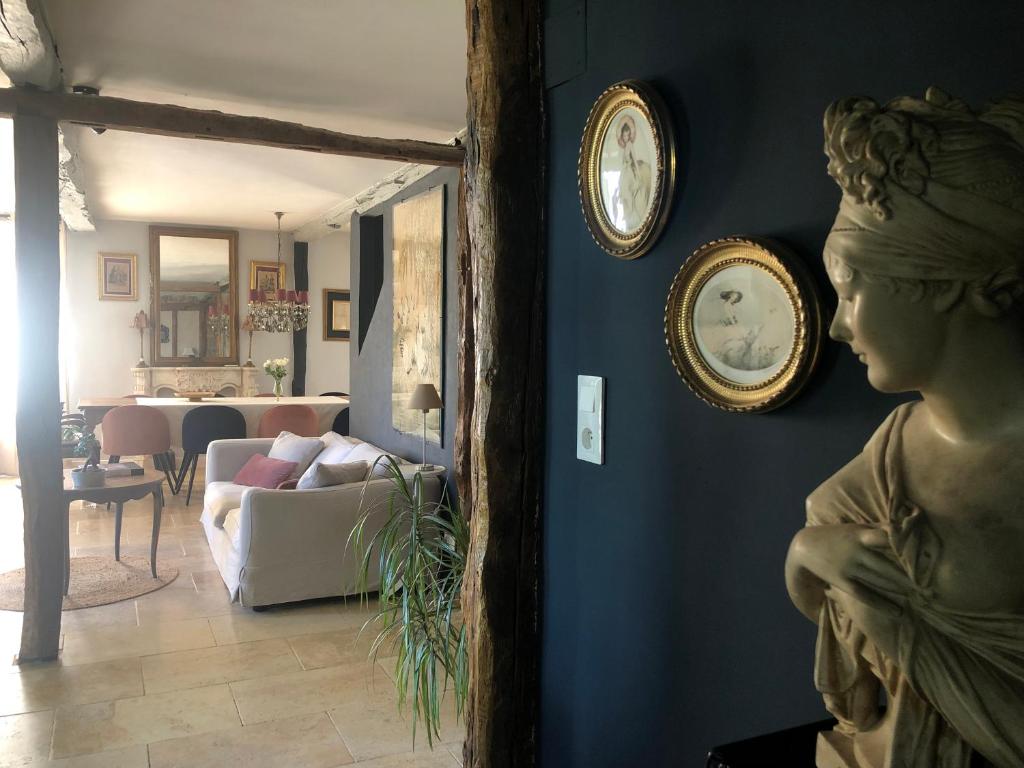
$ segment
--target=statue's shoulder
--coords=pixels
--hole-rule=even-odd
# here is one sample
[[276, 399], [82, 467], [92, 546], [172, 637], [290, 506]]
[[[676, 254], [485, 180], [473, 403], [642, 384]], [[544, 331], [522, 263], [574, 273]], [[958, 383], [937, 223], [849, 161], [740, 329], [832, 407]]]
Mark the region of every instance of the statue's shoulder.
[[886, 522], [890, 481], [892, 454], [898, 445], [901, 431], [915, 404], [911, 402], [896, 407], [875, 431], [860, 453], [820, 485], [806, 499], [807, 525], [853, 523], [869, 524]]

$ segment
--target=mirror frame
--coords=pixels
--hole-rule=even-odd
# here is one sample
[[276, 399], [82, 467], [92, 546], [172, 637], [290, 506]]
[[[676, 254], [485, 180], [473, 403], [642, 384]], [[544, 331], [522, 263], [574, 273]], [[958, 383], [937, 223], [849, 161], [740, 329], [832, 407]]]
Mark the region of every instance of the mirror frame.
[[[150, 229], [150, 260], [151, 356], [152, 366], [163, 367], [192, 366], [201, 367], [216, 367], [228, 365], [238, 365], [239, 357], [238, 330], [238, 272], [237, 268], [238, 254], [238, 231], [224, 229], [158, 225], [151, 225]], [[197, 363], [190, 357], [165, 357], [160, 354], [159, 336], [160, 300], [160, 236], [189, 237], [227, 240], [229, 245], [229, 288], [231, 315], [230, 342], [230, 353], [228, 357], [203, 358]]]

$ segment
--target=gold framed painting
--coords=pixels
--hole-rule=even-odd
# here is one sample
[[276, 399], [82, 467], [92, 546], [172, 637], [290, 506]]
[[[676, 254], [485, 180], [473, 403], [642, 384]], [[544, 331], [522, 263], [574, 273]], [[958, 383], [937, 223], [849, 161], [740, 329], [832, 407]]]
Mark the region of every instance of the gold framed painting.
[[595, 242], [608, 253], [621, 259], [634, 259], [643, 255], [654, 245], [667, 220], [675, 185], [676, 167], [675, 141], [667, 108], [652, 87], [639, 81], [627, 80], [611, 86], [602, 92], [590, 110], [582, 138], [578, 162], [578, 184], [581, 203], [587, 226]]
[[351, 316], [350, 312], [351, 306], [350, 291], [337, 289], [324, 289], [323, 290], [323, 340], [349, 341], [351, 329], [350, 322]]
[[137, 300], [137, 254], [115, 253], [99, 252], [98, 257], [98, 274], [99, 300], [117, 300], [132, 301]]
[[665, 313], [665, 338], [675, 370], [694, 393], [708, 404], [732, 412], [761, 412], [780, 407], [794, 397], [809, 380], [820, 354], [824, 324], [822, 306], [814, 281], [798, 258], [775, 242], [753, 238], [726, 238], [702, 245], [680, 268], [670, 288]]
[[277, 290], [286, 287], [286, 264], [276, 262], [252, 261], [250, 267], [249, 290], [259, 290], [266, 300], [272, 300], [276, 298]]

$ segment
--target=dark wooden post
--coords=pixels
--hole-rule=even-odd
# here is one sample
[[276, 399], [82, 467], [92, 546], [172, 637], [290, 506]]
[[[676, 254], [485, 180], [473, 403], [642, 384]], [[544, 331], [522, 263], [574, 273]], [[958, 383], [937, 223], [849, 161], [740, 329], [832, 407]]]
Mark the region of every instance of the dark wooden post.
[[456, 471], [465, 505], [471, 515], [471, 545], [463, 595], [470, 641], [470, 684], [464, 757], [467, 768], [528, 767], [536, 761], [539, 635], [539, 523], [543, 445], [545, 246], [545, 143], [540, 42], [541, 13], [539, 0], [511, 3], [494, 0], [467, 0], [468, 68], [468, 130], [465, 175], [466, 225], [470, 250], [460, 269], [460, 305], [464, 313], [461, 335], [461, 356], [459, 407], [472, 409], [472, 414], [460, 413], [456, 450]]
[[63, 538], [64, 534], [59, 417], [58, 337], [60, 269], [59, 265], [58, 146], [56, 122], [51, 119], [19, 115], [14, 117], [15, 183], [16, 190], [15, 227], [19, 338], [20, 342], [16, 434], [24, 513], [24, 535], [26, 579], [24, 615], [19, 661], [56, 658], [58, 652], [63, 588]]

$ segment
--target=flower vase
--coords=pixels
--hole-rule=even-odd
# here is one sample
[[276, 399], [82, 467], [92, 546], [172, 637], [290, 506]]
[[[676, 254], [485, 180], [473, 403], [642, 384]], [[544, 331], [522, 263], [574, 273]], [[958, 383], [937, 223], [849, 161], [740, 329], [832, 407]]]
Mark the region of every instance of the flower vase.
[[279, 401], [283, 393], [282, 380], [283, 379], [275, 378], [274, 381], [273, 393], [277, 401]]

